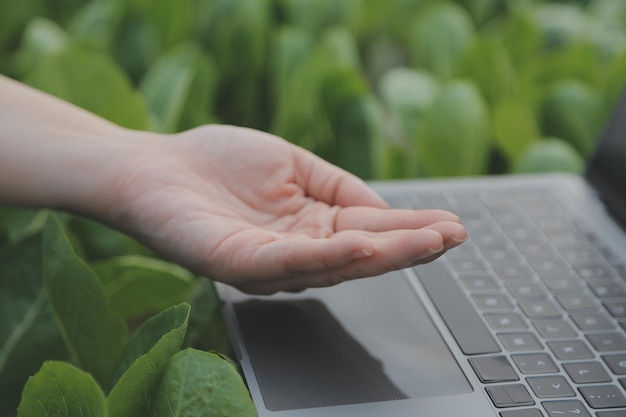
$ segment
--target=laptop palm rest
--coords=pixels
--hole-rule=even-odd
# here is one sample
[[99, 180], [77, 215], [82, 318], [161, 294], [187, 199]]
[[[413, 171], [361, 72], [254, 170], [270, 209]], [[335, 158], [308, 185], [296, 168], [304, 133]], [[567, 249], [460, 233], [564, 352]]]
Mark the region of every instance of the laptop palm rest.
[[379, 277], [346, 283], [332, 288], [308, 290], [297, 295], [282, 295], [236, 302], [233, 308], [266, 408], [273, 411], [279, 411], [431, 397], [438, 397], [473, 392], [471, 387], [434, 325], [422, 304], [401, 271]]

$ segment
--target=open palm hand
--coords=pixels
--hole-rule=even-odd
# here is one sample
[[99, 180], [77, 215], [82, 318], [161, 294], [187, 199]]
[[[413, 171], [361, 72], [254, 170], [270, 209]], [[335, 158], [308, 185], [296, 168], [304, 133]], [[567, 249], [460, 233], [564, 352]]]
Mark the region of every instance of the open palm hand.
[[360, 180], [304, 150], [274, 136], [254, 130], [227, 126], [206, 126], [157, 141], [158, 145], [133, 157], [120, 173], [116, 188], [118, 203], [109, 217], [112, 224], [128, 232], [164, 255], [197, 273], [233, 285], [246, 292], [263, 293], [333, 285], [346, 280], [375, 275], [432, 260], [467, 237], [455, 214], [437, 210], [419, 211], [391, 209]]

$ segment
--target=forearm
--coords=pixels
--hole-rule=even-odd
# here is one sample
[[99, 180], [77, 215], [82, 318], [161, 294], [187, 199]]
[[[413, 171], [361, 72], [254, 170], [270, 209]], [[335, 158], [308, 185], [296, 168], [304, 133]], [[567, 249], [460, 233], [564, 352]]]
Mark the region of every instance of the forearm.
[[88, 214], [102, 204], [103, 193], [115, 183], [116, 164], [121, 162], [128, 153], [141, 144], [142, 140], [129, 140], [128, 136], [143, 136], [120, 127], [68, 103], [4, 77], [0, 75], [0, 204], [59, 209]]

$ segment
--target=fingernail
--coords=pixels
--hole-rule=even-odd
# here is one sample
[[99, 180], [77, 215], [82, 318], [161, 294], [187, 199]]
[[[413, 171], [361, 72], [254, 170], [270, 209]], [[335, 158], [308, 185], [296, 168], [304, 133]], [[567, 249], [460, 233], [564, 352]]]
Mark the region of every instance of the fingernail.
[[415, 258], [414, 257], [414, 261], [417, 261], [430, 257], [443, 251], [445, 247], [443, 245], [442, 247], [438, 249], [434, 248], [430, 248], [426, 251], [422, 253]]
[[362, 248], [351, 253], [351, 258], [354, 259], [359, 259], [371, 256], [373, 255], [373, 250], [366, 248]]

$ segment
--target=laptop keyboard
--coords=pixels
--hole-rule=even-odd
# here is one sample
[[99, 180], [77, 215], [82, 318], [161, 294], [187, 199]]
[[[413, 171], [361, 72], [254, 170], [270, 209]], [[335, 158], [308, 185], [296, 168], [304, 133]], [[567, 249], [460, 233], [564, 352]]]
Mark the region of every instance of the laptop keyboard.
[[502, 417], [564, 417], [571, 416], [626, 417], [626, 265], [597, 235], [575, 216], [559, 194], [546, 190], [540, 191], [503, 192], [423, 195], [391, 205], [418, 208], [440, 208], [453, 211], [460, 216], [469, 232], [469, 241], [432, 263], [415, 268], [418, 277], [484, 388], [486, 393]]

